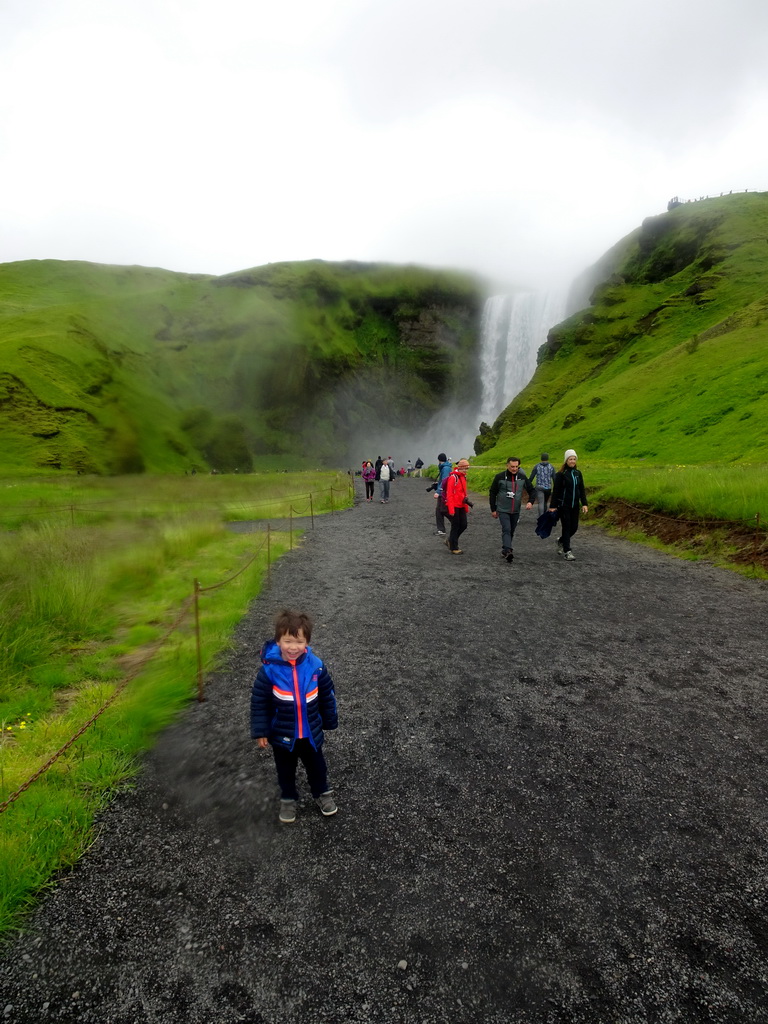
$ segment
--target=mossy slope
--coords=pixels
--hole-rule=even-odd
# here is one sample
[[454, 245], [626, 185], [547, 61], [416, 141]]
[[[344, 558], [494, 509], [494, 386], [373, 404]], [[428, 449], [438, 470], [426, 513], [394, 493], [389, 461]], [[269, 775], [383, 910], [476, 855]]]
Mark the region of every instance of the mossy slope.
[[768, 460], [768, 193], [748, 193], [686, 204], [646, 221], [600, 260], [604, 280], [594, 289], [590, 306], [551, 330], [532, 382], [503, 412], [479, 445], [484, 463], [500, 462], [512, 448], [527, 462], [548, 448], [556, 462], [568, 446], [601, 459], [643, 459], [663, 463], [730, 461], [760, 462]]
[[301, 451], [318, 458], [336, 456], [361, 423], [398, 421], [417, 429], [466, 379], [474, 360], [482, 295], [478, 283], [466, 276], [411, 267], [311, 262], [277, 264], [220, 277], [180, 274], [158, 269], [49, 261], [0, 264], [0, 447], [3, 472], [36, 472], [48, 468], [93, 472], [176, 471], [209, 465], [222, 469], [249, 468], [254, 455]]

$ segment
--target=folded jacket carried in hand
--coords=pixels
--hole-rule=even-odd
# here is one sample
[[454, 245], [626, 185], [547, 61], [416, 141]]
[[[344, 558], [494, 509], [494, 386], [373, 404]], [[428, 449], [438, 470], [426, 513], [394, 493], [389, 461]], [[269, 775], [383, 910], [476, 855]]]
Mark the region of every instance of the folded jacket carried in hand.
[[559, 518], [559, 509], [549, 509], [538, 517], [535, 532], [541, 539], [545, 539], [549, 537], [553, 529]]

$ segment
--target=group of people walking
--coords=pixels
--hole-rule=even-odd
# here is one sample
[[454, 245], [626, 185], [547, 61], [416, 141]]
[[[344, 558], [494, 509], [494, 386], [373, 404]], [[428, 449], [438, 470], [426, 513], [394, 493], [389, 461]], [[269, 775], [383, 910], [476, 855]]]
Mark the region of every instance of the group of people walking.
[[[577, 467], [578, 455], [572, 448], [564, 452], [564, 461], [558, 472], [550, 462], [548, 453], [544, 453], [528, 477], [521, 468], [519, 457], [507, 458], [506, 468], [493, 478], [488, 493], [491, 516], [498, 520], [501, 528], [501, 556], [510, 564], [514, 559], [513, 539], [525, 498], [525, 508], [530, 509], [537, 503], [539, 516], [537, 526], [541, 536], [548, 536], [556, 522], [560, 523], [560, 536], [557, 541], [557, 550], [569, 561], [576, 559], [571, 548], [571, 539], [578, 529], [580, 514], [588, 511], [583, 475]], [[467, 515], [474, 505], [467, 497], [466, 475], [470, 464], [461, 458], [454, 467], [444, 452], [438, 455], [438, 475], [430, 490], [435, 489], [436, 507], [436, 530], [453, 554], [464, 554], [458, 540], [467, 528]], [[450, 531], [446, 537], [445, 518], [450, 521]]]
[[390, 455], [385, 460], [379, 455], [375, 463], [367, 460], [362, 463], [362, 476], [365, 486], [365, 494], [367, 503], [374, 501], [375, 489], [375, 483], [379, 481], [380, 489], [380, 502], [386, 504], [390, 499], [390, 485], [396, 476], [410, 476], [414, 473], [420, 477], [424, 463], [419, 457], [413, 465], [408, 459], [408, 466], [396, 471], [394, 461]]
[[[262, 664], [251, 690], [251, 735], [261, 750], [271, 746], [280, 793], [279, 821], [284, 824], [295, 823], [299, 804], [296, 774], [299, 760], [304, 766], [312, 796], [323, 818], [333, 816], [338, 809], [330, 784], [323, 746], [326, 732], [337, 728], [338, 719], [333, 680], [323, 662], [309, 647], [313, 622], [305, 612], [286, 608], [276, 617], [274, 637], [266, 641], [261, 650]], [[583, 476], [577, 467], [576, 451], [568, 449], [561, 469], [556, 473], [545, 452], [528, 477], [521, 469], [519, 458], [509, 457], [504, 470], [494, 476], [489, 491], [490, 513], [500, 522], [502, 537], [501, 556], [511, 563], [513, 556], [512, 542], [524, 499], [528, 510], [538, 503], [540, 524], [545, 517], [558, 518], [562, 529], [557, 548], [572, 561], [571, 538], [577, 532], [580, 512], [588, 512]], [[437, 530], [454, 556], [464, 554], [458, 543], [467, 526], [467, 516], [473, 507], [467, 492], [468, 459], [459, 459], [455, 467], [444, 453], [438, 455], [438, 477], [427, 490], [435, 490]], [[394, 460], [379, 458], [375, 465], [369, 460], [362, 465], [367, 501], [374, 501], [374, 481], [379, 480], [383, 504], [389, 501], [389, 486], [394, 475]], [[446, 537], [445, 520], [450, 522], [450, 532]]]

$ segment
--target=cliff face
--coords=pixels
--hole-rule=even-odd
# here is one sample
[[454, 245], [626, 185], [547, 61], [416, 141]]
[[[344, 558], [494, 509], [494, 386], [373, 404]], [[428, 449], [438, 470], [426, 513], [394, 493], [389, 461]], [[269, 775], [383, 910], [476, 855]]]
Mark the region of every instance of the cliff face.
[[479, 284], [465, 276], [410, 267], [322, 263], [277, 264], [216, 278], [156, 270], [48, 261], [0, 265], [0, 340], [6, 358], [0, 380], [0, 435], [6, 471], [54, 468], [92, 472], [177, 471], [194, 467], [248, 470], [254, 457], [282, 453], [338, 461], [349, 438], [379, 422], [419, 431], [435, 411], [458, 393], [470, 400], [478, 384], [473, 382], [482, 296]]
[[588, 306], [551, 330], [531, 383], [498, 418], [490, 435], [477, 440], [490, 459], [499, 458], [512, 437], [519, 452], [575, 448], [609, 458], [643, 458], [677, 463], [715, 458], [768, 458], [768, 390], [763, 383], [768, 373], [768, 348], [764, 326], [768, 311], [768, 194], [750, 193], [686, 204], [644, 222], [642, 226], [610, 250], [584, 278], [593, 284]]

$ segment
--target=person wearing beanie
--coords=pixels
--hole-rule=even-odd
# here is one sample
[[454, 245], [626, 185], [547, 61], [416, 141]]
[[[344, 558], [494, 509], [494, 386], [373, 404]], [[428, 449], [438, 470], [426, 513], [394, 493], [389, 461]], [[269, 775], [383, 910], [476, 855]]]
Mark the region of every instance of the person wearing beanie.
[[543, 515], [549, 506], [555, 471], [555, 467], [549, 462], [549, 453], [543, 452], [541, 456], [541, 461], [536, 464], [529, 477], [531, 484], [535, 485], [538, 510], [539, 515]]
[[575, 557], [571, 549], [571, 538], [577, 532], [580, 512], [587, 513], [588, 508], [584, 483], [581, 471], [577, 469], [577, 453], [572, 448], [564, 452], [564, 460], [561, 470], [555, 474], [550, 508], [558, 509], [562, 532], [557, 542], [558, 551], [568, 560], [574, 560]]

